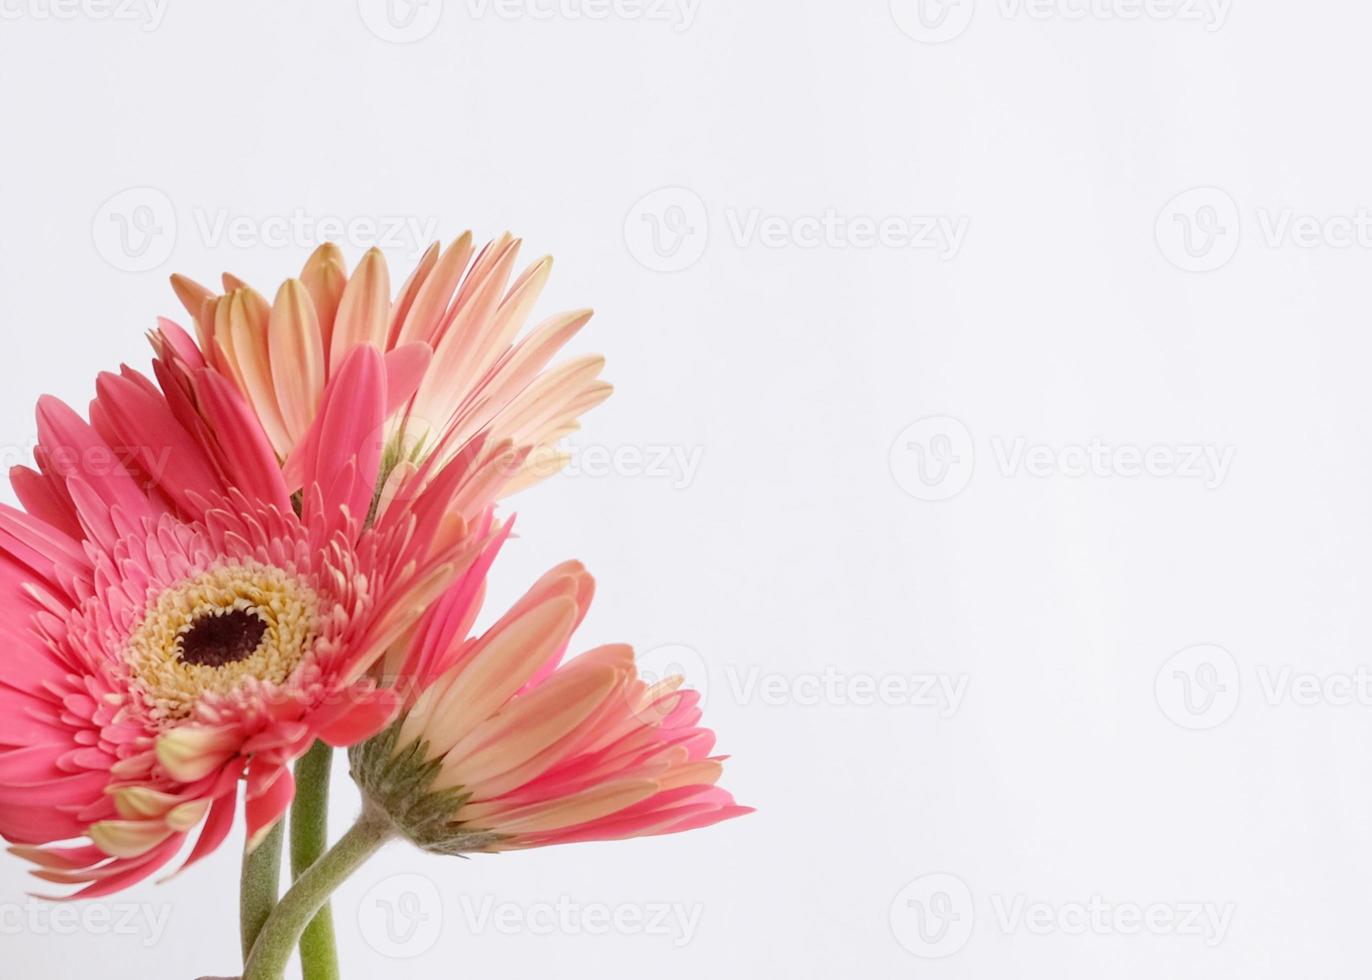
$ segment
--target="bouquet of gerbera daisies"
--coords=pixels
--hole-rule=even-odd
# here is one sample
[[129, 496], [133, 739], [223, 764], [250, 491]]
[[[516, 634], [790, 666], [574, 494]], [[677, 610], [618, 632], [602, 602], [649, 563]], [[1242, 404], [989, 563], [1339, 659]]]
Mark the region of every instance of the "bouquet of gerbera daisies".
[[[496, 508], [502, 497], [561, 468], [558, 444], [609, 391], [596, 356], [548, 366], [591, 313], [564, 313], [522, 330], [551, 269], [545, 258], [512, 279], [519, 242], [505, 235], [475, 254], [468, 234], [442, 250], [434, 244], [394, 296], [382, 254], [369, 251], [350, 276], [338, 248], [322, 246], [271, 300], [228, 274], [220, 294], [178, 276], [172, 282], [194, 325], [193, 334], [164, 319], [152, 333], [152, 377], [128, 368], [99, 377], [87, 419], [53, 398], [39, 402], [36, 464], [10, 474], [23, 509], [0, 507], [0, 598], [7, 664], [0, 674], [0, 832], [45, 882], [75, 888], [66, 898], [105, 896], [150, 876], [184, 851], [184, 869], [224, 842], [241, 806], [247, 832], [241, 905], [245, 979], [278, 979], [297, 944], [308, 980], [339, 976], [327, 900], [338, 884], [389, 839], [401, 838], [437, 854], [466, 854], [681, 832], [747, 812], [716, 784], [722, 768], [693, 691], [640, 679], [631, 647], [611, 644], [568, 658], [568, 647], [594, 593], [590, 575], [575, 561], [555, 566], [489, 628], [474, 634], [487, 573], [512, 527]], [[365, 806], [351, 829], [329, 850], [325, 834], [331, 749], [346, 748]], [[294, 885], [277, 899], [284, 825], [289, 824]]]

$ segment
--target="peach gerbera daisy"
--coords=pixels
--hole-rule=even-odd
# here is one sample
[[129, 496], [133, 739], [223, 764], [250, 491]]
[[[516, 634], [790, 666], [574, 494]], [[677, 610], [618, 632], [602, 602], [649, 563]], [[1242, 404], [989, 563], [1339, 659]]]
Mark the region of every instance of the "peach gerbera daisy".
[[702, 727], [698, 693], [680, 688], [680, 677], [650, 685], [638, 676], [631, 647], [607, 645], [563, 662], [570, 638], [584, 616], [595, 588], [581, 564], [572, 561], [552, 569], [488, 631], [465, 639], [482, 597], [474, 580], [452, 587], [437, 605], [408, 650], [405, 670], [419, 682], [417, 697], [407, 699], [403, 716], [380, 734], [350, 748], [351, 773], [363, 792], [363, 813], [336, 845], [303, 875], [266, 922], [245, 965], [244, 980], [281, 977], [292, 949], [332, 891], [388, 841], [399, 837], [435, 854], [462, 855], [668, 834], [706, 827], [750, 812], [717, 785], [725, 757], [713, 755], [714, 733]]
[[[432, 351], [433, 365], [387, 428], [387, 454], [400, 464], [399, 480], [414, 461], [436, 454], [445, 461], [481, 439], [478, 460], [516, 454], [518, 465], [502, 468], [502, 496], [559, 470], [566, 460], [556, 443], [577, 429], [579, 416], [605, 399], [613, 389], [598, 378], [604, 362], [598, 354], [576, 358], [545, 372], [552, 359], [592, 316], [588, 309], [554, 315], [519, 338], [551, 271], [552, 258], [543, 257], [510, 282], [521, 242], [506, 233], [474, 255], [470, 232], [443, 249], [433, 243], [393, 300], [387, 263], [379, 250], [371, 249], [349, 277], [340, 250], [328, 243], [311, 255], [298, 278], [282, 283], [271, 303], [236, 277], [224, 275], [222, 296], [179, 275], [172, 278], [177, 293], [194, 321], [199, 349], [208, 365], [235, 385], [251, 407], [279, 458], [289, 459], [310, 430], [326, 385], [356, 345], [369, 345], [388, 353], [421, 344]], [[161, 343], [164, 354], [175, 360], [176, 345]]]
[[[413, 645], [408, 670], [427, 681], [406, 713], [384, 734], [352, 749], [353, 774], [375, 814], [417, 845], [441, 853], [495, 852], [569, 843], [667, 834], [703, 827], [750, 812], [717, 786], [725, 757], [712, 755], [715, 734], [701, 725], [700, 697], [676, 676], [651, 685], [638, 676], [633, 649], [623, 644], [600, 647], [563, 662], [572, 634], [584, 617], [595, 589], [591, 577], [579, 563], [569, 562], [550, 571], [500, 620], [479, 636], [456, 645], [437, 633]], [[471, 602], [456, 591], [445, 602], [444, 616], [470, 623]]]

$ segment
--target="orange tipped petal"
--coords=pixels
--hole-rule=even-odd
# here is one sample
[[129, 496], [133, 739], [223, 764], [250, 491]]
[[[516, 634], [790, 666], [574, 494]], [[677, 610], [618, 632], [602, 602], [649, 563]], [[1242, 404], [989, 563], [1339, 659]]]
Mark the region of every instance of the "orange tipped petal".
[[189, 314], [194, 319], [198, 318], [206, 300], [211, 299], [215, 294], [209, 289], [180, 274], [173, 274], [170, 278], [173, 290]]
[[337, 311], [347, 284], [347, 267], [341, 250], [334, 243], [324, 243], [312, 254], [303, 268], [299, 278], [309, 293], [318, 321], [323, 349], [327, 352], [331, 350], [331, 343]]

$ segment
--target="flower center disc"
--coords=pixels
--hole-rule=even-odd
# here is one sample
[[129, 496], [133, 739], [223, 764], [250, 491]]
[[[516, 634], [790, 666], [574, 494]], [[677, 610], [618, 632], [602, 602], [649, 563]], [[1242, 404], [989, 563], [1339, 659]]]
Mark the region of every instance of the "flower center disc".
[[247, 610], [233, 609], [226, 612], [201, 615], [181, 636], [179, 658], [182, 662], [216, 668], [246, 659], [256, 652], [269, 626], [257, 613]]
[[282, 685], [311, 653], [322, 625], [319, 597], [309, 585], [290, 570], [251, 561], [226, 562], [163, 589], [151, 599], [141, 622], [133, 629], [127, 641], [126, 656], [138, 698], [151, 723], [162, 727], [189, 717], [204, 697], [230, 697], [246, 684]]

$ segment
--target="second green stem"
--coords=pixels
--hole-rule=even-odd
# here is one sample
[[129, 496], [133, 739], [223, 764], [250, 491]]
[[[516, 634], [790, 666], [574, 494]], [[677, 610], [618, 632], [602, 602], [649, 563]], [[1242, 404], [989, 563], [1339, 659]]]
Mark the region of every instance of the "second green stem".
[[260, 932], [276, 905], [279, 891], [282, 847], [284, 836], [283, 827], [279, 822], [252, 852], [244, 854], [240, 890], [240, 918], [242, 953], [246, 961]]
[[304, 931], [337, 887], [355, 871], [391, 837], [392, 830], [388, 821], [373, 814], [364, 814], [336, 845], [299, 878], [272, 912], [259, 935], [245, 968], [242, 980], [282, 980], [292, 952]]
[[[298, 880], [324, 853], [327, 847], [328, 800], [333, 750], [323, 742], [316, 742], [309, 752], [298, 760], [295, 768], [296, 790], [290, 817], [290, 852], [292, 880]], [[304, 980], [339, 980], [340, 974], [334, 929], [330, 906], [325, 903], [301, 935], [299, 946]]]

